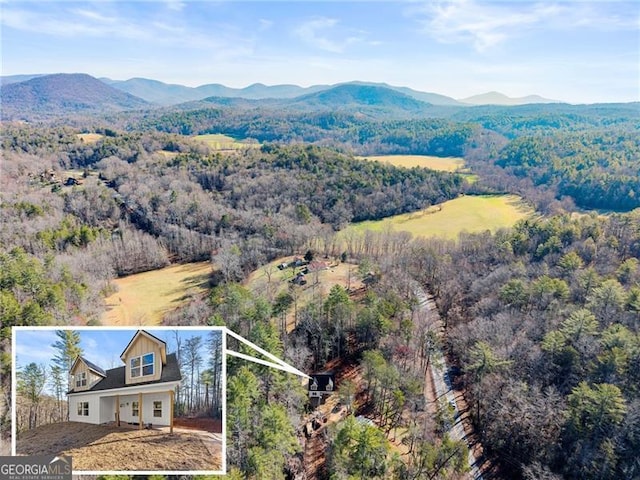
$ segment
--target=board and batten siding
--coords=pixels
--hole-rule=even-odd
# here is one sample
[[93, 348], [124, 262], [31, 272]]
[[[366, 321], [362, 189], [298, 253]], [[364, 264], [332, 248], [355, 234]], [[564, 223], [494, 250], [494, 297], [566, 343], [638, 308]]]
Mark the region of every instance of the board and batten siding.
[[[96, 383], [102, 379], [102, 377], [91, 371], [81, 358], [76, 364], [74, 368], [71, 373], [73, 376], [72, 390], [76, 392], [84, 391], [89, 389]], [[78, 376], [82, 372], [86, 373], [87, 379], [87, 383], [85, 386], [79, 387], [76, 386], [76, 380]]]
[[[160, 346], [157, 342], [150, 339], [143, 334], [138, 336], [127, 352], [124, 362], [126, 366], [125, 371], [125, 381], [127, 385], [133, 385], [137, 383], [159, 380], [161, 376], [162, 363]], [[141, 376], [133, 378], [131, 376], [131, 368], [130, 359], [136, 357], [140, 357], [149, 353], [154, 353], [154, 371], [153, 375]]]

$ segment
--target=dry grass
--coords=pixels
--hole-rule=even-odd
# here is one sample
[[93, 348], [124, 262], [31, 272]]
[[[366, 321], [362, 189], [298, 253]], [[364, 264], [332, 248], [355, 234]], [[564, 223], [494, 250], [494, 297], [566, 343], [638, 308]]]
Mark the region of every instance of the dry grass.
[[532, 215], [534, 211], [522, 202], [521, 198], [514, 195], [500, 195], [492, 196], [484, 195], [482, 196], [464, 196], [426, 209], [422, 211], [399, 215], [378, 221], [368, 221], [355, 224], [347, 228], [362, 231], [366, 230], [381, 231], [390, 228], [396, 231], [405, 231], [420, 237], [438, 237], [452, 239], [456, 239], [460, 233], [465, 231], [470, 233], [511, 227], [519, 220]]
[[100, 139], [104, 138], [104, 135], [95, 133], [80, 133], [82, 134], [77, 134], [76, 137], [81, 140], [86, 144], [93, 144], [100, 140]]
[[419, 167], [428, 168], [434, 170], [449, 172], [455, 172], [461, 170], [464, 166], [464, 159], [457, 157], [441, 157], [421, 155], [383, 155], [379, 156], [359, 157], [366, 160], [388, 163], [395, 166], [407, 168]]
[[104, 325], [155, 325], [160, 323], [163, 315], [179, 306], [191, 297], [202, 293], [208, 285], [208, 279], [212, 269], [211, 262], [197, 262], [188, 264], [175, 265], [153, 271], [132, 275], [114, 280], [113, 284], [118, 288], [117, 292], [106, 298], [107, 311], [103, 315], [100, 322]]
[[51, 424], [23, 433], [17, 438], [16, 453], [20, 455], [55, 455], [72, 457], [74, 471], [222, 471], [222, 444], [220, 443], [217, 455], [212, 455], [204, 443], [200, 433], [182, 431], [171, 434], [157, 430], [140, 430], [123, 427], [96, 425], [74, 422], [68, 422], [57, 424]]
[[255, 148], [261, 146], [257, 143], [249, 143], [237, 140], [229, 136], [221, 134], [205, 134], [192, 137], [196, 140], [203, 142], [211, 148], [215, 150], [237, 150], [247, 148]]
[[175, 158], [179, 153], [180, 152], [176, 152], [164, 150], [160, 150], [156, 152], [154, 152], [161, 155], [165, 158], [170, 160], [171, 159]]

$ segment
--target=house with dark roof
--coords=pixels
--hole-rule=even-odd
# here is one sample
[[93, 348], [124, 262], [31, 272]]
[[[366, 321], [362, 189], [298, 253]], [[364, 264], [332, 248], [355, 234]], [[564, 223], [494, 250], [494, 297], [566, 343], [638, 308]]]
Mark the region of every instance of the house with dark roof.
[[69, 405], [69, 419], [73, 421], [96, 424], [115, 422], [119, 427], [122, 422], [137, 425], [141, 428], [148, 424], [155, 426], [170, 426], [173, 431], [174, 396], [176, 387], [180, 384], [181, 374], [175, 353], [167, 354], [165, 342], [146, 331], [138, 330], [120, 356], [124, 365], [106, 371], [85, 358], [80, 356], [76, 358], [70, 371], [71, 381], [71, 389], [67, 394]]

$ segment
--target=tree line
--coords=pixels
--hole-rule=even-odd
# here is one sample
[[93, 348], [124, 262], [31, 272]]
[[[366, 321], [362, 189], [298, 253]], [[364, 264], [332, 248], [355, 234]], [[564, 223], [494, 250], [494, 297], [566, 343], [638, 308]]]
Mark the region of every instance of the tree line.
[[431, 268], [416, 272], [436, 294], [439, 309], [447, 324], [448, 349], [460, 366], [475, 424], [487, 451], [496, 456], [505, 472], [512, 478], [635, 478], [639, 473], [637, 459], [639, 425], [637, 421], [640, 355], [638, 330], [640, 287], [640, 217], [635, 213], [604, 218], [595, 215], [576, 217], [563, 216], [522, 221], [511, 231], [461, 237], [457, 245], [432, 242], [419, 247]]

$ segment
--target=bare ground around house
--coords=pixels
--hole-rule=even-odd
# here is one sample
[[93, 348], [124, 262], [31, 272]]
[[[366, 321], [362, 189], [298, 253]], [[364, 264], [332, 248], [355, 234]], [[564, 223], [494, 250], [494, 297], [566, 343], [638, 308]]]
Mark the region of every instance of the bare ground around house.
[[222, 423], [219, 419], [204, 417], [176, 417], [174, 420], [174, 427], [178, 427], [186, 429], [192, 429], [216, 433], [222, 433]]
[[45, 425], [33, 430], [21, 433], [18, 438], [15, 452], [19, 455], [45, 455], [72, 456], [74, 470], [95, 471], [222, 471], [222, 441], [216, 451], [212, 447], [214, 441], [210, 438], [203, 438], [203, 432], [180, 430], [172, 434], [159, 430], [143, 430], [105, 425], [96, 425], [73, 422]]

